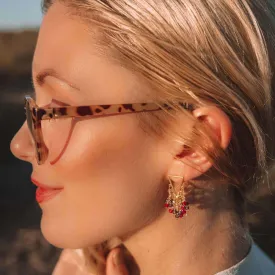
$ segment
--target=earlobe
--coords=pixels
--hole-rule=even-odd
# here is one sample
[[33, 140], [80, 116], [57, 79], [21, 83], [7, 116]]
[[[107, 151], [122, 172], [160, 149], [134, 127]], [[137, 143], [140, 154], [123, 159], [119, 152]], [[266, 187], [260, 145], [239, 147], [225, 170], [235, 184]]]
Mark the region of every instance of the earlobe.
[[183, 173], [182, 174], [185, 181], [187, 182], [200, 176], [209, 170], [212, 166], [212, 164], [210, 160], [203, 154], [202, 153], [198, 154], [196, 152], [196, 156], [189, 155], [182, 159], [178, 160], [181, 164], [182, 165]]

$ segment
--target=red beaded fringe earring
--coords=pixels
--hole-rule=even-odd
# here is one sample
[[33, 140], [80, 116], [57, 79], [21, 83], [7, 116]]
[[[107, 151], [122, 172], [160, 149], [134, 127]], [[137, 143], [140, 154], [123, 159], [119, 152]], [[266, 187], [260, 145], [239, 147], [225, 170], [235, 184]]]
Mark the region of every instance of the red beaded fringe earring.
[[175, 192], [175, 188], [174, 188], [172, 180], [168, 177], [169, 182], [169, 186], [168, 193], [169, 195], [166, 201], [164, 206], [167, 208], [169, 208], [169, 213], [170, 213], [174, 214], [176, 218], [182, 218], [182, 217], [187, 215], [187, 211], [189, 208], [189, 203], [185, 200], [184, 191], [183, 193], [184, 185], [184, 179], [181, 185], [180, 189], [178, 193]]

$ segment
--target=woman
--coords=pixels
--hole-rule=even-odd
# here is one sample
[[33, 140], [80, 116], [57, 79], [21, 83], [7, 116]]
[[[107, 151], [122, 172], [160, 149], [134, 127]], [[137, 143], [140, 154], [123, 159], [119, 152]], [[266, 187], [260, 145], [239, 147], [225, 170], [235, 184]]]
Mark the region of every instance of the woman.
[[275, 274], [274, 263], [252, 242], [245, 217], [246, 194], [261, 183], [268, 164], [267, 152], [272, 153], [272, 108], [271, 96], [274, 67], [271, 52], [275, 34], [274, 7], [273, 1], [221, 0], [185, 0], [56, 0], [44, 2], [45, 15], [40, 31], [33, 62], [33, 78], [36, 100], [26, 96], [26, 121], [11, 143], [11, 149], [15, 156], [33, 165], [31, 180], [38, 186], [36, 197], [42, 209], [41, 229], [46, 239], [54, 245], [65, 249], [53, 274], [141, 274], [145, 275], [212, 274]]

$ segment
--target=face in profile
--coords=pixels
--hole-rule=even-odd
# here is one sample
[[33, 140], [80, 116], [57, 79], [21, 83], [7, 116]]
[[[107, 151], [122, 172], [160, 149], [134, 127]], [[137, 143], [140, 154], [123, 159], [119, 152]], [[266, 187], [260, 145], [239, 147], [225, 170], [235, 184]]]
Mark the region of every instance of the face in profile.
[[[46, 188], [59, 189], [45, 195], [40, 187], [37, 196], [42, 212], [41, 228], [46, 239], [55, 246], [77, 248], [95, 244], [116, 236], [122, 237], [143, 227], [156, 217], [163, 208], [165, 196], [160, 188], [160, 183], [165, 175], [167, 165], [172, 157], [168, 149], [169, 143], [146, 132], [139, 124], [138, 114], [126, 114], [128, 115], [110, 116], [93, 119], [74, 120], [70, 118], [59, 119], [41, 122], [44, 141], [48, 149], [48, 156], [43, 165], [38, 165], [33, 140], [25, 122], [12, 141], [11, 148], [15, 156], [32, 164], [33, 170], [31, 177], [33, 182]], [[103, 104], [134, 103], [150, 101], [146, 94], [150, 92], [147, 86], [131, 72], [112, 62], [101, 54], [97, 45], [96, 28], [92, 33], [81, 21], [68, 15], [68, 9], [60, 3], [55, 3], [45, 16], [40, 31], [33, 61], [33, 76], [35, 88], [35, 102], [40, 107], [48, 107], [77, 106]]]

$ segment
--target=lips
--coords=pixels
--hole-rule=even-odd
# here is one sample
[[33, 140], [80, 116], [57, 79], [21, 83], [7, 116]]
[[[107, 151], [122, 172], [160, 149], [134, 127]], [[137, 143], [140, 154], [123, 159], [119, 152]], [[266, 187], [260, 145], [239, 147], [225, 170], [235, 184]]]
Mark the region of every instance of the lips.
[[53, 198], [65, 188], [61, 187], [51, 187], [44, 185], [40, 183], [36, 180], [32, 178], [31, 177], [31, 181], [38, 187], [36, 190], [36, 199], [38, 203], [41, 203], [49, 200]]
[[63, 189], [63, 187], [58, 187], [60, 186], [54, 187], [48, 186], [41, 183], [36, 180], [37, 179], [31, 178], [31, 181], [38, 187], [40, 187], [46, 189]]

